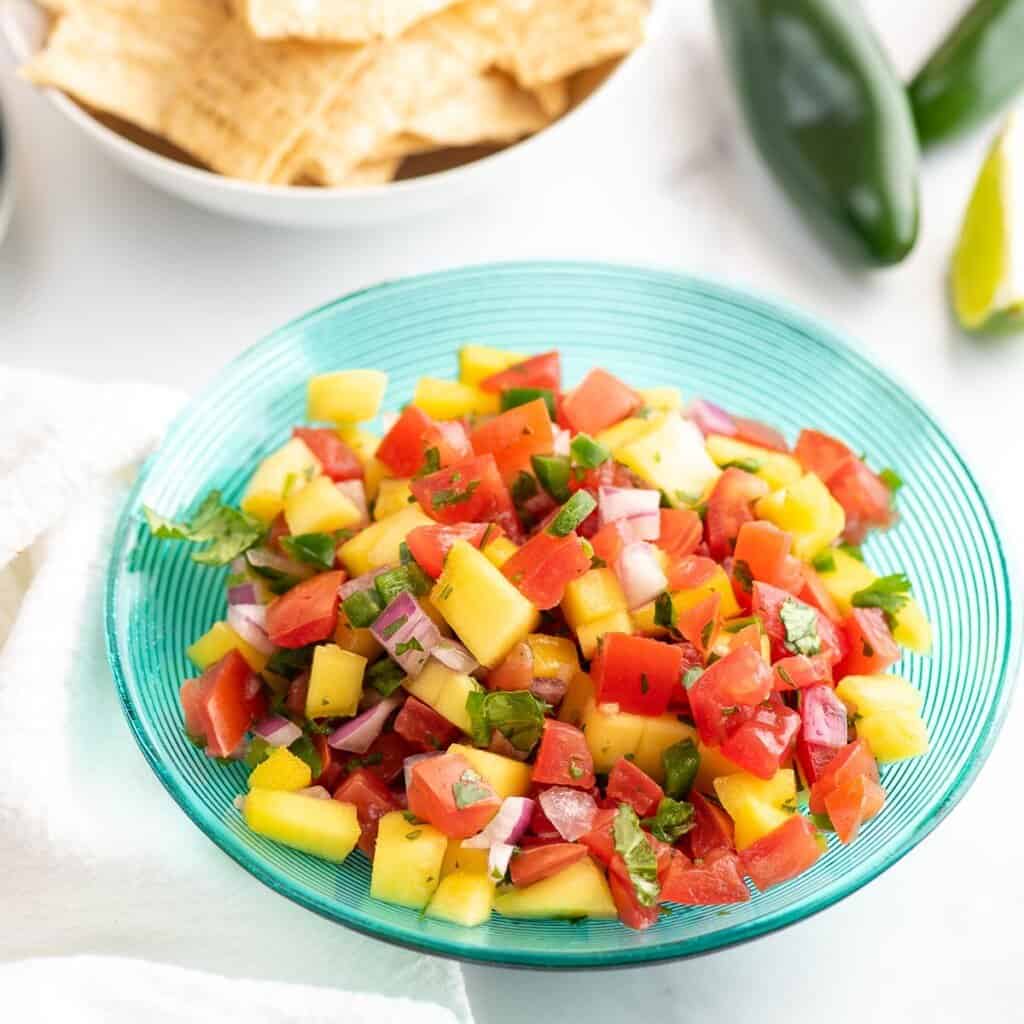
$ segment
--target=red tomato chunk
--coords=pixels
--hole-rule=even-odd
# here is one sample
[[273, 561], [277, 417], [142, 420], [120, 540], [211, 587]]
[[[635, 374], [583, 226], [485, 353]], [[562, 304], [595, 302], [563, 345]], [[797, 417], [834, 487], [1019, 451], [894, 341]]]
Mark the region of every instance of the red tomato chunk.
[[606, 634], [591, 669], [598, 702], [617, 704], [621, 710], [633, 713], [655, 716], [665, 713], [671, 695], [681, 684], [683, 653], [679, 648], [647, 638], [617, 633]]

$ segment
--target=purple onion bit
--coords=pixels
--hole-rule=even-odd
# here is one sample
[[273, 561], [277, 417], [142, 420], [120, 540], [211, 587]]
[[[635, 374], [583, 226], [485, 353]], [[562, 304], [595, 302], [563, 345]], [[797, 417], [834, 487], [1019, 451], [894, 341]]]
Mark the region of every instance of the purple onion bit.
[[395, 597], [370, 628], [374, 636], [389, 654], [410, 677], [418, 675], [441, 639], [440, 631], [409, 592], [403, 592]]

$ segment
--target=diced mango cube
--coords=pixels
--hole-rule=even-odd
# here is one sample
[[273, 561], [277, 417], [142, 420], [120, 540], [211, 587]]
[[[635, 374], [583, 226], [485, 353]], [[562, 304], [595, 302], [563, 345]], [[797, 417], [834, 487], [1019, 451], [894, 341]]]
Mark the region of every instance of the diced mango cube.
[[750, 470], [766, 482], [772, 491], [796, 482], [803, 474], [802, 466], [797, 459], [790, 455], [763, 448], [722, 435], [710, 435], [706, 440], [707, 451], [715, 463], [720, 467], [737, 462], [750, 466]]
[[368, 463], [373, 459], [380, 444], [381, 438], [358, 424], [347, 423], [337, 425], [336, 432], [340, 440], [350, 447], [363, 465], [365, 470]]
[[418, 381], [414, 393], [413, 404], [436, 420], [451, 420], [467, 416], [495, 414], [500, 411], [500, 399], [498, 394], [483, 391], [476, 387], [457, 381], [426, 377]]
[[829, 552], [835, 568], [819, 570], [819, 574], [825, 587], [835, 602], [842, 615], [849, 615], [852, 607], [851, 602], [853, 594], [868, 587], [877, 579], [877, 575], [863, 562], [842, 550], [832, 548]]
[[400, 563], [400, 546], [410, 531], [419, 526], [432, 525], [433, 521], [416, 504], [368, 526], [342, 545], [338, 554], [351, 577], [359, 576], [378, 568]]
[[469, 694], [481, 690], [480, 684], [470, 676], [453, 670], [431, 658], [417, 676], [408, 678], [402, 683], [407, 691], [428, 705], [467, 734], [471, 728], [471, 720], [466, 709], [466, 702]]
[[520, 353], [505, 351], [481, 345], [470, 344], [462, 347], [459, 354], [460, 382], [469, 385], [477, 385], [486, 378], [503, 371], [511, 366], [524, 361], [528, 357]]
[[471, 872], [484, 875], [488, 875], [488, 850], [463, 847], [461, 838], [449, 838], [441, 873], [442, 879], [456, 870]]
[[844, 703], [863, 716], [899, 710], [919, 711], [923, 705], [923, 695], [908, 681], [894, 674], [879, 673], [871, 675], [850, 675], [843, 678], [836, 687], [836, 693]]
[[581, 650], [585, 658], [590, 659], [596, 654], [601, 638], [609, 633], [619, 633], [632, 634], [633, 628], [629, 613], [623, 608], [593, 621], [579, 626], [577, 630], [577, 639]]
[[737, 849], [742, 850], [784, 823], [795, 811], [796, 787], [793, 769], [781, 769], [768, 781], [743, 772], [717, 778], [714, 785], [719, 800], [734, 822]]
[[646, 717], [640, 741], [634, 753], [634, 763], [657, 782], [661, 783], [664, 779], [664, 769], [663, 754], [666, 749], [688, 738], [697, 743], [697, 733], [693, 726], [680, 720], [676, 714], [667, 713], [661, 716]]
[[841, 535], [845, 527], [845, 514], [841, 505], [835, 500], [819, 477], [812, 473], [807, 473], [798, 480], [759, 499], [755, 506], [757, 516], [773, 523], [793, 536], [793, 554], [800, 559], [809, 560]]
[[698, 743], [698, 752], [700, 759], [699, 769], [694, 784], [696, 791], [707, 794], [715, 794], [714, 783], [716, 779], [740, 772], [744, 770], [722, 754], [720, 748], [713, 746], [707, 746], [702, 743]]
[[308, 382], [307, 403], [308, 418], [313, 421], [328, 421], [338, 423], [357, 423], [372, 419], [378, 414], [387, 384], [387, 375], [380, 371], [368, 369], [357, 369], [324, 374], [312, 377]]
[[250, 789], [258, 789], [294, 791], [310, 786], [312, 778], [311, 769], [307, 763], [292, 753], [285, 747], [278, 747], [273, 750], [266, 759], [256, 766], [249, 775], [248, 784]]
[[895, 623], [892, 635], [896, 642], [902, 646], [922, 654], [930, 653], [932, 646], [932, 633], [930, 625], [921, 607], [914, 599], [910, 598], [905, 605], [894, 614]]
[[858, 738], [865, 740], [880, 763], [888, 763], [926, 754], [929, 749], [929, 738], [926, 724], [917, 712], [906, 710], [896, 710], [881, 714], [865, 716], [855, 721], [855, 728]]
[[836, 693], [854, 714], [854, 726], [858, 737], [866, 740], [879, 762], [896, 761], [926, 753], [929, 745], [927, 728], [920, 714], [924, 696], [906, 680], [896, 675], [880, 673], [868, 676], [846, 676], [837, 686]]
[[640, 745], [646, 721], [643, 716], [608, 709], [591, 701], [584, 710], [581, 728], [594, 761], [595, 771], [608, 772], [621, 757], [634, 756]]
[[290, 533], [294, 536], [318, 532], [327, 533], [356, 526], [362, 520], [362, 514], [350, 498], [339, 491], [332, 480], [325, 476], [320, 476], [304, 487], [289, 493], [284, 502], [284, 512]]
[[300, 438], [292, 438], [286, 444], [263, 460], [250, 479], [241, 503], [242, 510], [268, 524], [283, 510], [285, 496], [294, 493], [322, 473], [321, 463]]
[[380, 818], [371, 877], [371, 895], [378, 899], [419, 910], [426, 907], [439, 884], [448, 841], [444, 834], [429, 824], [409, 823], [402, 811], [393, 811]]
[[585, 857], [558, 873], [524, 888], [504, 887], [497, 891], [494, 901], [494, 909], [503, 916], [522, 919], [571, 918], [585, 917], [611, 919], [616, 917], [616, 910], [605, 875], [589, 857]]
[[379, 483], [373, 515], [375, 521], [383, 520], [389, 516], [402, 511], [416, 502], [411, 492], [409, 479], [401, 478], [382, 478]]
[[538, 678], [563, 678], [567, 679], [580, 668], [576, 646], [570, 638], [541, 634], [531, 634], [526, 641], [531, 650], [533, 658], [533, 675]]
[[494, 882], [485, 874], [467, 871], [456, 870], [442, 879], [425, 912], [427, 917], [444, 920], [467, 927], [477, 926], [484, 923], [490, 918], [495, 888]]
[[582, 625], [605, 617], [614, 612], [627, 609], [627, 602], [620, 583], [612, 570], [606, 567], [589, 570], [566, 586], [561, 606], [567, 622], [575, 631]]
[[384, 479], [388, 478], [391, 472], [390, 468], [374, 455], [364, 463], [364, 488], [368, 502], [372, 502], [378, 497], [381, 483]]
[[702, 498], [711, 488], [721, 472], [708, 455], [702, 435], [696, 425], [672, 412], [657, 418], [655, 428], [615, 451], [616, 459], [643, 479], [662, 492], [673, 507], [688, 507]]
[[253, 670], [261, 673], [269, 660], [267, 655], [257, 650], [240, 636], [225, 621], [213, 624], [209, 631], [187, 648], [187, 655], [200, 669], [204, 670], [222, 658], [232, 649], [239, 651]]
[[535, 629], [539, 619], [538, 611], [482, 552], [464, 540], [459, 540], [450, 548], [443, 570], [432, 591], [430, 597], [462, 642], [482, 665], [492, 668], [501, 661], [513, 647]]
[[342, 862], [356, 845], [360, 836], [360, 827], [354, 805], [281, 790], [254, 789], [244, 798], [243, 813], [246, 823], [254, 832], [306, 853], [334, 862]]
[[518, 546], [506, 536], [500, 536], [486, 544], [482, 549], [485, 556], [499, 569], [518, 551]]
[[310, 674], [306, 703], [306, 717], [310, 719], [340, 716], [351, 716], [356, 713], [362, 690], [367, 659], [335, 644], [325, 644], [315, 647]]
[[659, 421], [652, 418], [646, 419], [639, 417], [629, 417], [598, 433], [595, 437], [597, 442], [607, 448], [615, 455], [626, 445], [657, 428]]
[[571, 678], [565, 695], [559, 706], [558, 716], [559, 720], [578, 727], [582, 724], [587, 706], [594, 701], [594, 688], [590, 677], [586, 672], [578, 671]]
[[531, 766], [502, 755], [460, 744], [450, 744], [449, 752], [461, 754], [501, 798], [526, 796], [530, 788], [531, 780]]
[[637, 390], [645, 406], [658, 411], [674, 411], [682, 408], [682, 396], [680, 390], [673, 386], [660, 386]]

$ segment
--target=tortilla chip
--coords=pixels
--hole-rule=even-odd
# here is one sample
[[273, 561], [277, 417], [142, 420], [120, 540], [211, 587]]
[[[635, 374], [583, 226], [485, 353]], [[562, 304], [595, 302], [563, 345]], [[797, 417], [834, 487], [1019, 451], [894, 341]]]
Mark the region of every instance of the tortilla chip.
[[236, 9], [254, 36], [264, 39], [299, 38], [313, 41], [350, 43], [395, 38], [415, 23], [452, 5], [457, 0], [235, 0]]
[[550, 119], [555, 119], [565, 113], [570, 103], [571, 92], [568, 79], [562, 79], [548, 82], [535, 87], [531, 90], [541, 108]]
[[389, 158], [370, 160], [363, 163], [354, 168], [347, 179], [342, 183], [342, 187], [364, 187], [388, 183], [393, 180], [402, 161], [401, 157], [396, 156]]
[[[357, 72], [372, 56], [372, 47], [328, 47], [298, 42], [266, 42], [254, 40], [243, 23], [230, 20], [189, 70], [165, 108], [161, 122], [162, 134], [221, 174], [253, 181], [270, 181], [283, 158], [310, 124], [319, 119], [325, 107], [340, 92], [345, 91]], [[361, 162], [359, 158], [346, 167], [346, 172]]]
[[159, 130], [162, 111], [173, 94], [183, 73], [202, 51], [211, 36], [228, 21], [227, 7], [216, 0], [94, 0], [88, 3], [76, 0], [70, 13], [60, 17], [44, 48], [21, 69], [24, 76], [37, 84], [59, 88], [84, 103], [154, 132]]
[[493, 63], [498, 53], [488, 36], [477, 32], [460, 12], [475, 5], [475, 0], [423, 22], [398, 39], [378, 44], [371, 58], [345, 89], [336, 91], [333, 100], [324, 110], [322, 117], [310, 123], [276, 171], [273, 180], [285, 183], [307, 176], [328, 185], [342, 184], [355, 166], [376, 155], [383, 142], [407, 131], [407, 126], [419, 111], [430, 108], [447, 94]]

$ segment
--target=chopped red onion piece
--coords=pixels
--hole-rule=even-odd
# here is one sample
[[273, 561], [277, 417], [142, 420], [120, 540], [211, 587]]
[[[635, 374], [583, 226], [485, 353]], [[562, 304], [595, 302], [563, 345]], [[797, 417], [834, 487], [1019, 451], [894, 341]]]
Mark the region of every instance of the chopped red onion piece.
[[230, 627], [244, 640], [262, 654], [271, 654], [275, 648], [267, 635], [265, 627], [266, 619], [266, 606], [258, 604], [247, 605], [243, 604], [229, 605], [227, 620]]
[[556, 427], [553, 432], [553, 454], [561, 456], [569, 456], [571, 448], [571, 432], [565, 429]]
[[553, 826], [566, 841], [573, 842], [590, 831], [598, 809], [595, 799], [590, 793], [575, 788], [558, 786], [550, 788], [541, 792], [538, 798], [543, 812]]
[[315, 572], [313, 567], [283, 556], [264, 548], [255, 548], [246, 553], [246, 557], [250, 565], [258, 569], [264, 569], [300, 580], [310, 578]]
[[460, 421], [454, 420], [436, 421], [435, 426], [443, 441], [459, 458], [471, 456], [473, 453], [465, 425]]
[[411, 783], [411, 774], [415, 765], [421, 761], [442, 755], [442, 751], [428, 751], [428, 752], [412, 755], [404, 759], [403, 764], [403, 775], [407, 792]]
[[254, 605], [259, 603], [256, 586], [251, 581], [228, 588], [227, 598], [229, 605]]
[[661, 522], [660, 513], [652, 513], [617, 521], [616, 525], [624, 543], [628, 544], [638, 541], [657, 540], [660, 536], [660, 530]]
[[528, 827], [534, 808], [534, 800], [523, 797], [506, 797], [502, 802], [501, 806], [496, 814], [482, 831], [462, 842], [463, 847], [471, 849], [485, 849], [497, 844], [508, 843], [515, 844]]
[[616, 563], [615, 570], [623, 589], [630, 611], [655, 599], [667, 587], [667, 580], [651, 545], [645, 542], [634, 542], [624, 547]]
[[515, 845], [503, 843], [496, 843], [490, 847], [488, 857], [488, 872], [492, 881], [499, 882], [505, 877], [511, 858], [515, 851]]
[[329, 737], [326, 743], [333, 748], [360, 754], [364, 754], [379, 736], [389, 715], [401, 704], [398, 698], [391, 697], [384, 700], [340, 726]]
[[737, 426], [731, 415], [720, 407], [704, 399], [697, 398], [690, 403], [686, 411], [688, 418], [693, 421], [705, 437], [712, 434], [728, 436], [734, 436], [737, 432]]
[[530, 691], [535, 697], [552, 705], [558, 705], [564, 697], [568, 687], [568, 680], [555, 677], [535, 677], [530, 686]]
[[302, 736], [302, 729], [294, 723], [280, 715], [272, 714], [262, 719], [253, 726], [253, 732], [274, 747], [286, 747], [290, 745]]
[[317, 799], [332, 799], [331, 795], [327, 789], [319, 785], [308, 787], [295, 791], [296, 795], [309, 797]]
[[263, 685], [261, 677], [255, 673], [251, 673], [246, 681], [245, 690], [245, 698], [248, 700], [255, 698], [259, 693]]
[[846, 745], [847, 737], [847, 714], [845, 705], [836, 695], [832, 687], [826, 684], [820, 684], [803, 689], [800, 694], [801, 730], [802, 737], [806, 742], [830, 747], [839, 748]]
[[432, 656], [452, 671], [467, 674], [471, 674], [481, 667], [479, 663], [462, 644], [455, 640], [442, 637], [432, 650]]
[[365, 591], [373, 588], [375, 581], [378, 576], [396, 567], [390, 564], [346, 581], [339, 587], [339, 597], [343, 601], [354, 593]]
[[393, 599], [370, 628], [377, 641], [385, 647], [389, 654], [409, 676], [415, 676], [422, 670], [441, 637], [439, 630], [410, 593], [402, 592]]
[[369, 516], [367, 499], [364, 482], [360, 478], [351, 480], [335, 482], [336, 489], [351, 501], [360, 512], [360, 521], [353, 525], [361, 528], [369, 523]]
[[639, 516], [659, 515], [661, 496], [659, 491], [652, 489], [629, 488], [601, 486], [598, 491], [599, 526], [604, 526], [609, 523], [632, 519]]

